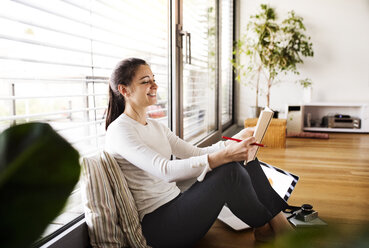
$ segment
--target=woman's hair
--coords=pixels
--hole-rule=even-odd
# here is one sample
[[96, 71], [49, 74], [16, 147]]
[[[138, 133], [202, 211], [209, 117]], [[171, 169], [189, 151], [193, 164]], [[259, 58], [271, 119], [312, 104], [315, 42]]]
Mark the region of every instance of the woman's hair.
[[136, 72], [137, 68], [141, 65], [147, 65], [146, 61], [136, 58], [129, 58], [119, 62], [114, 69], [109, 81], [109, 100], [106, 121], [105, 129], [107, 129], [110, 124], [118, 117], [124, 112], [125, 106], [125, 100], [122, 94], [119, 91], [117, 86], [121, 84], [127, 86], [131, 85], [132, 80]]

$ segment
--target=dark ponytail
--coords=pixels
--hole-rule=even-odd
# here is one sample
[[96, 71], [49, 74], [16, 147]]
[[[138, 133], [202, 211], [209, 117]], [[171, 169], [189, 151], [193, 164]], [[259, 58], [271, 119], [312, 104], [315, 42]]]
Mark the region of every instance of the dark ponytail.
[[109, 100], [106, 120], [106, 124], [105, 129], [107, 129], [110, 124], [124, 112], [125, 108], [125, 101], [124, 96], [120, 93], [118, 89], [118, 85], [123, 84], [121, 85], [129, 86], [136, 72], [136, 69], [141, 65], [147, 65], [146, 61], [136, 58], [129, 58], [119, 62], [114, 69], [109, 81]]

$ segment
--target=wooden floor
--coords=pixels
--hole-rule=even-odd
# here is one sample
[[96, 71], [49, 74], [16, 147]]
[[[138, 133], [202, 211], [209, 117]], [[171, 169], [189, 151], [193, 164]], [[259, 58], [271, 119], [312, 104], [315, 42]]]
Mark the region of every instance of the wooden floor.
[[[291, 172], [298, 175], [300, 179], [289, 201], [290, 205], [300, 205], [304, 203], [311, 203], [318, 212], [320, 217], [327, 222], [332, 225], [340, 224], [345, 225], [355, 225], [365, 223], [369, 223], [369, 134], [354, 134], [332, 133], [328, 140], [311, 139], [301, 138], [288, 138], [286, 149], [263, 148], [259, 150], [258, 159]], [[256, 247], [251, 230], [237, 232], [232, 230], [219, 221], [216, 221], [205, 237], [198, 243], [196, 247], [220, 247], [238, 248], [245, 247]]]

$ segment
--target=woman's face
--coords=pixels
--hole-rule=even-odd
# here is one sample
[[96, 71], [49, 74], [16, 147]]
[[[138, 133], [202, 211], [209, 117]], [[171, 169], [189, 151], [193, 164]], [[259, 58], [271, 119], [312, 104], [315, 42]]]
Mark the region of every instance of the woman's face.
[[157, 103], [157, 90], [158, 86], [155, 82], [154, 76], [149, 66], [147, 65], [140, 65], [137, 69], [134, 77], [133, 77], [131, 85], [127, 89], [127, 94], [125, 95], [126, 99], [129, 103], [134, 105], [138, 107], [142, 107], [144, 108]]

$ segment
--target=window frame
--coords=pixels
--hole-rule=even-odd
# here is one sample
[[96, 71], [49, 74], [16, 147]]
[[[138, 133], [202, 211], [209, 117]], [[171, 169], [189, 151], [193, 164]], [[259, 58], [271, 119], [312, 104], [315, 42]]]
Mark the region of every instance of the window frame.
[[[235, 78], [236, 76], [232, 66], [231, 78], [231, 82], [230, 88], [231, 86], [231, 92], [230, 92], [232, 101], [231, 99], [230, 103], [232, 112], [230, 118], [227, 122], [223, 123], [221, 122], [222, 131], [224, 131], [232, 127], [232, 125], [235, 125], [235, 121], [236, 117], [235, 112], [235, 103], [236, 105], [235, 98]], [[231, 0], [233, 5], [233, 11], [232, 9], [233, 14], [232, 23], [232, 36], [231, 41], [232, 39], [232, 50], [233, 52], [234, 41], [235, 43], [237, 32], [236, 34], [236, 29], [237, 25], [236, 20], [237, 11], [236, 8], [237, 0]], [[235, 59], [235, 54], [232, 54], [232, 59]], [[220, 47], [222, 47], [221, 40], [220, 42]], [[221, 8], [220, 11], [224, 11]], [[220, 86], [220, 91], [222, 90]], [[221, 115], [220, 113], [220, 117], [221, 119]], [[222, 103], [222, 101], [219, 102]]]

